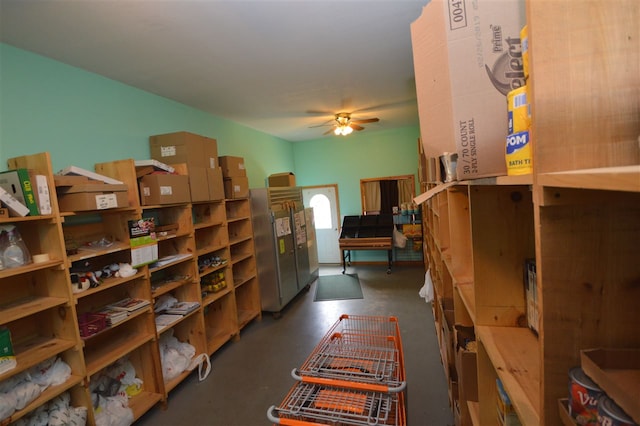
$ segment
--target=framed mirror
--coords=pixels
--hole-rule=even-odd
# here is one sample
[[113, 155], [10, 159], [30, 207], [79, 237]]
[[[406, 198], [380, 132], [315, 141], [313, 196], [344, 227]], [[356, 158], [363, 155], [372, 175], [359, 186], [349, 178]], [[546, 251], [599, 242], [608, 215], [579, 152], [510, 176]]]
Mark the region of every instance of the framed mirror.
[[395, 176], [360, 179], [362, 215], [377, 214], [393, 214], [395, 208], [395, 214], [399, 211], [403, 203], [411, 203], [415, 195], [415, 182], [414, 175], [401, 175]]

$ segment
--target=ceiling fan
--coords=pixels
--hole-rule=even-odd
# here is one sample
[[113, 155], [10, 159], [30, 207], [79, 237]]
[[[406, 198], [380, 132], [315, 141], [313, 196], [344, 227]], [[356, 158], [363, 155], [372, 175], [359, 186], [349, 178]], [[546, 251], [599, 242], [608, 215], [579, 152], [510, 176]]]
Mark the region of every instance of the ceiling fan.
[[332, 134], [345, 136], [350, 134], [354, 131], [360, 131], [365, 129], [359, 124], [378, 122], [380, 118], [374, 118], [354, 120], [351, 117], [351, 113], [341, 112], [334, 115], [334, 119], [319, 126], [311, 126], [314, 127], [319, 127], [328, 125], [332, 125], [332, 128], [323, 133], [323, 135]]

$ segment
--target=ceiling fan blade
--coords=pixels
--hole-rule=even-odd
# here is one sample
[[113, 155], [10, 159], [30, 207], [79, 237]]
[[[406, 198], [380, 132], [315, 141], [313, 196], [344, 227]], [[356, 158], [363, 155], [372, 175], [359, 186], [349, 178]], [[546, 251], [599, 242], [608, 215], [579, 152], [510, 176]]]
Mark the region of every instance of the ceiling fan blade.
[[358, 125], [353, 122], [351, 122], [350, 125], [350, 127], [357, 131], [364, 130], [364, 127]]
[[328, 130], [322, 134], [323, 136], [334, 132], [334, 128]]
[[360, 124], [378, 122], [379, 120], [379, 118], [371, 118], [369, 119], [365, 119], [351, 120], [351, 123], [356, 123]]
[[321, 124], [310, 126], [308, 127], [310, 128], [314, 128], [327, 126], [335, 124], [334, 121], [336, 120], [330, 120]]

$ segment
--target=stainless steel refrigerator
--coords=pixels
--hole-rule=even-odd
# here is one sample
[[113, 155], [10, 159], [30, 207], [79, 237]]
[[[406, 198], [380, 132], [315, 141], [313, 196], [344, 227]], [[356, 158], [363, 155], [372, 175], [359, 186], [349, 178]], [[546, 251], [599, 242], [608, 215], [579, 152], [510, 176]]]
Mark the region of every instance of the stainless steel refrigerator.
[[309, 256], [309, 241], [307, 237], [307, 223], [302, 198], [302, 189], [297, 187], [272, 187], [250, 189], [252, 217], [258, 274], [260, 286], [262, 310], [278, 314], [299, 292], [308, 287], [317, 276], [317, 269], [313, 273]]

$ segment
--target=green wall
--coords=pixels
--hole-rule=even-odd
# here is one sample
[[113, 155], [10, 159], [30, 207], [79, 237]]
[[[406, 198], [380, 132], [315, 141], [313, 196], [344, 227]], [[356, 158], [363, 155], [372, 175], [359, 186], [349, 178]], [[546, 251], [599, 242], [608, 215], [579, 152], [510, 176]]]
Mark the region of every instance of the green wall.
[[342, 216], [361, 214], [360, 179], [412, 174], [416, 175], [417, 167], [417, 140], [419, 136], [419, 127], [415, 126], [400, 129], [375, 131], [375, 124], [371, 124], [367, 130], [346, 136], [335, 136], [304, 142], [294, 143], [294, 156], [297, 175], [296, 183], [301, 186], [328, 184], [338, 184], [340, 211]]
[[218, 139], [218, 155], [232, 155], [244, 157], [251, 187], [264, 186], [265, 176], [285, 170], [293, 170], [293, 153], [291, 143], [170, 100], [65, 64], [0, 43], [0, 161], [5, 165], [7, 159], [16, 156], [46, 151], [51, 153], [54, 171], [72, 165], [92, 170], [95, 163], [127, 158], [148, 159], [150, 155], [148, 141], [150, 135], [184, 130]]
[[292, 143], [167, 99], [51, 59], [0, 43], [0, 164], [6, 164], [7, 158], [46, 151], [51, 153], [54, 172], [66, 166], [73, 165], [92, 170], [95, 163], [128, 158], [149, 159], [148, 136], [182, 130], [217, 138], [219, 155], [244, 156], [250, 187], [264, 187], [267, 175], [292, 170], [299, 186], [338, 184], [341, 215], [355, 215], [361, 213], [359, 179], [416, 173], [418, 126], [395, 130], [376, 130], [374, 123], [367, 130], [344, 137], [329, 136], [310, 141]]

